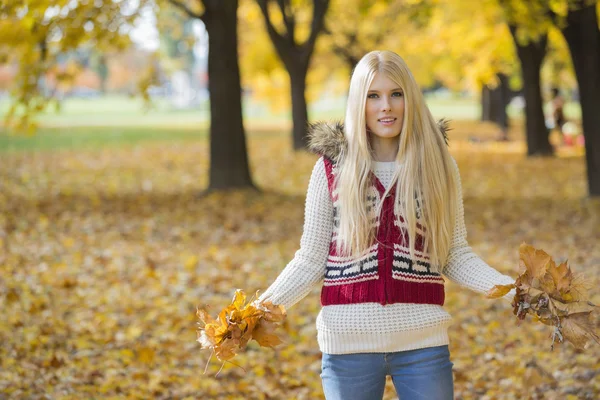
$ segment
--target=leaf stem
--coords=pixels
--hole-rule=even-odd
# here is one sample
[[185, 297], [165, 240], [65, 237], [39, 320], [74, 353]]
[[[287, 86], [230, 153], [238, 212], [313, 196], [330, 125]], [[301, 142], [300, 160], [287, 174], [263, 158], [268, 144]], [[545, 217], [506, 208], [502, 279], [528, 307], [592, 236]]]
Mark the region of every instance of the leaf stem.
[[214, 348], [213, 348], [209, 358], [207, 361], [204, 372], [202, 373], [205, 374], [206, 374], [208, 367], [209, 364], [211, 359], [212, 359], [212, 357], [215, 353]]

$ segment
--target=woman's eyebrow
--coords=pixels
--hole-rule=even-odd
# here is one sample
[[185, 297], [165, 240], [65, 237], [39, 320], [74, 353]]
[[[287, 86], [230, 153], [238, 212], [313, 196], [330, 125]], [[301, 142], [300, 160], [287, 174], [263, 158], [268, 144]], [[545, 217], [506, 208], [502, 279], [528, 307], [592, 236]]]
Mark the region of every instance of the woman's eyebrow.
[[[389, 90], [391, 91], [401, 91], [402, 89], [398, 87], [396, 88]], [[381, 90], [375, 89], [372, 89], [368, 90], [368, 92], [378, 92]]]

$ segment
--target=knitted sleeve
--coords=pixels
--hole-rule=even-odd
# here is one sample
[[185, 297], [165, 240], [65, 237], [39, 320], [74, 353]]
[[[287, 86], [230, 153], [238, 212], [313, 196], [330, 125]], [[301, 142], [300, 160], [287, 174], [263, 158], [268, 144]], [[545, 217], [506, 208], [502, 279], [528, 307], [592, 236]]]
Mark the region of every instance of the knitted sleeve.
[[328, 182], [322, 156], [316, 163], [313, 169], [309, 184], [305, 203], [304, 226], [299, 248], [294, 257], [267, 290], [259, 297], [259, 301], [267, 299], [275, 304], [282, 304], [288, 309], [305, 297], [314, 285], [322, 280], [324, 276], [327, 257], [328, 257], [333, 225], [333, 206], [328, 187]]
[[[457, 210], [452, 242], [447, 263], [443, 270], [443, 274], [452, 281], [480, 293], [484, 293], [490, 289], [495, 285], [502, 285], [514, 283], [514, 279], [509, 276], [501, 274], [496, 270], [488, 265], [478, 256], [474, 253], [468, 244], [467, 239], [467, 234], [464, 219], [464, 212], [461, 181], [458, 166], [453, 159], [455, 170], [455, 177], [457, 184]], [[507, 296], [506, 300], [511, 300]]]

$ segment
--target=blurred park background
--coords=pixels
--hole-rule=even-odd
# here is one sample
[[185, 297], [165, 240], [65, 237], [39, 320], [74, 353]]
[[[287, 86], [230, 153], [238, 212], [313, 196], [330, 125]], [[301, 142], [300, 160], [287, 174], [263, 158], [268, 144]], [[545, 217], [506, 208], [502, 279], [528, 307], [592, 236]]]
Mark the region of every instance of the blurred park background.
[[[349, 79], [353, 65], [369, 50], [390, 49], [402, 55], [421, 86], [434, 117], [451, 119], [450, 150], [461, 170], [469, 241], [475, 252], [504, 274], [519, 275], [518, 247], [523, 241], [545, 250], [558, 262], [568, 260], [575, 272], [585, 274], [592, 302], [600, 304], [600, 0], [64, 0], [24, 1], [1, 0], [0, 11], [0, 253], [0, 399], [322, 399], [315, 319], [319, 309], [319, 287], [290, 311], [283, 336], [286, 343], [275, 351], [252, 345], [224, 367], [214, 357], [203, 374], [210, 355], [196, 343], [196, 307], [210, 305], [217, 312], [228, 303], [237, 287], [250, 294], [267, 288], [297, 251], [302, 228], [305, 190], [316, 156], [304, 151], [307, 122], [343, 118]], [[592, 342], [582, 351], [565, 342], [550, 350], [552, 328], [529, 320], [518, 325], [508, 302], [490, 300], [448, 282], [446, 307], [455, 319], [449, 333], [457, 399], [600, 399], [600, 345]], [[552, 89], [559, 90], [566, 122], [559, 130], [555, 122]], [[384, 398], [396, 398], [389, 381]], [[600, 322], [597, 312], [591, 319], [597, 330]]]

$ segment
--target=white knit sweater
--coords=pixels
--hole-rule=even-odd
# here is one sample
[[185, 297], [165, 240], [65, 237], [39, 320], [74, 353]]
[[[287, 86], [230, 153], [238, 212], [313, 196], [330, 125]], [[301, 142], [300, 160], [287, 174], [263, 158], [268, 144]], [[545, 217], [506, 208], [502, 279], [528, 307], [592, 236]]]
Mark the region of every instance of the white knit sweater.
[[[360, 303], [356, 304], [332, 305], [323, 307], [317, 317], [318, 342], [322, 352], [332, 354], [375, 352], [393, 352], [444, 345], [449, 343], [447, 331], [452, 319], [442, 306], [423, 304], [401, 303], [382, 305], [378, 303]], [[315, 165], [311, 176], [306, 199], [304, 228], [299, 250], [271, 286], [260, 296], [259, 300], [268, 299], [276, 304], [282, 304], [288, 309], [307, 295], [313, 286], [323, 280], [333, 227], [333, 210], [324, 163], [321, 157]], [[467, 242], [461, 186], [459, 177], [456, 222], [448, 261], [442, 275], [463, 286], [482, 293], [496, 285], [514, 283], [514, 279], [495, 270], [473, 253]], [[396, 162], [375, 162], [373, 171], [386, 188], [391, 184]]]

